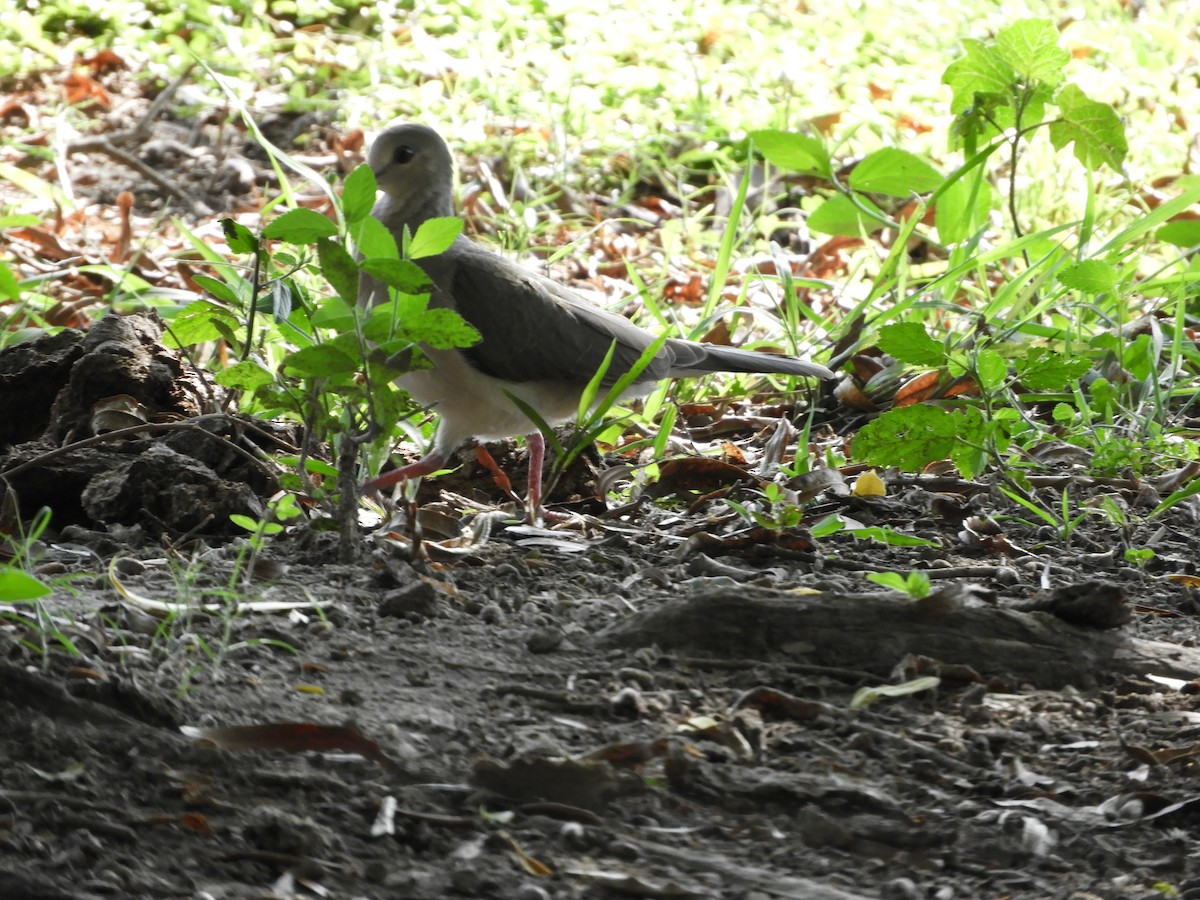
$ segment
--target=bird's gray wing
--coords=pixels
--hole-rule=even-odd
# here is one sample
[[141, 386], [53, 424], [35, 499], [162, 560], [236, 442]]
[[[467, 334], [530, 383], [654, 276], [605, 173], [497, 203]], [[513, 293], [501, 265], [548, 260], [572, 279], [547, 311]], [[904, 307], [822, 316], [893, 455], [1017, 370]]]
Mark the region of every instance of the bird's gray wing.
[[[484, 373], [512, 382], [549, 381], [585, 384], [598, 372], [610, 347], [615, 343], [614, 355], [602, 383], [608, 387], [635, 364], [655, 337], [618, 315], [600, 309], [569, 290], [475, 244], [457, 242], [446, 254], [419, 261], [440, 289], [434, 303], [451, 306], [480, 332], [482, 341], [462, 351], [471, 364]], [[670, 356], [660, 353], [646, 368], [639, 380], [648, 381], [666, 377], [670, 367]]]

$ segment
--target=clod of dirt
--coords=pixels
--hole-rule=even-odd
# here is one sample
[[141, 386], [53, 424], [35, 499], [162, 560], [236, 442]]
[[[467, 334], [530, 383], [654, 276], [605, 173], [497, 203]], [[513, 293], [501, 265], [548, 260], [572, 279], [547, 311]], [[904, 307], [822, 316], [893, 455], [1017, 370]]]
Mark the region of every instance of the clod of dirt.
[[22, 511], [50, 507], [54, 526], [79, 525], [101, 529], [111, 526], [137, 526], [147, 535], [232, 534], [239, 531], [228, 519], [233, 512], [261, 519], [265, 509], [259, 497], [277, 490], [274, 475], [256, 459], [244, 423], [220, 412], [220, 389], [161, 342], [165, 327], [155, 313], [126, 316], [107, 315], [85, 332], [65, 331], [0, 351], [0, 385], [8, 406], [0, 431], [0, 475], [12, 487]]

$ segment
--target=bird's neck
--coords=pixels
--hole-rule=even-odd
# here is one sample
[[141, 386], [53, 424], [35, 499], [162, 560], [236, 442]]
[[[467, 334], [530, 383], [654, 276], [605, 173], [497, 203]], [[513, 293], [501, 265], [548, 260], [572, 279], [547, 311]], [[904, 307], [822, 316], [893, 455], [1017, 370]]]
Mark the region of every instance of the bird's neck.
[[413, 235], [422, 223], [431, 218], [454, 216], [453, 201], [448, 191], [432, 190], [422, 196], [413, 196], [400, 200], [385, 194], [376, 205], [372, 214], [397, 235], [406, 227]]

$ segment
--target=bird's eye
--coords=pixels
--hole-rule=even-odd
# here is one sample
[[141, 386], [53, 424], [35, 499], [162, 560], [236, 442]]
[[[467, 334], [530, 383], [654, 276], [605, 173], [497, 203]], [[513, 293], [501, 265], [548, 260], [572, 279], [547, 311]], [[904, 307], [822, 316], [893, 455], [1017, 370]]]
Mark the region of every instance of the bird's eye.
[[393, 162], [400, 164], [406, 164], [411, 161], [416, 154], [416, 150], [412, 146], [406, 145], [401, 145], [395, 148], [393, 155]]

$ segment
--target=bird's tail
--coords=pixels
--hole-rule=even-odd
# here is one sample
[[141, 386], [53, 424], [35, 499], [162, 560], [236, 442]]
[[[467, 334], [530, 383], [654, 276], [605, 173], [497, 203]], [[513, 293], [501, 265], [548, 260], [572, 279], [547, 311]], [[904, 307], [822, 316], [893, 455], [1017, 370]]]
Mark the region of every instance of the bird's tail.
[[825, 379], [832, 379], [836, 377], [832, 371], [823, 365], [789, 356], [737, 349], [718, 345], [677, 340], [668, 340], [665, 348], [674, 356], [669, 372], [670, 377], [696, 376], [716, 372], [729, 372], [813, 376]]

